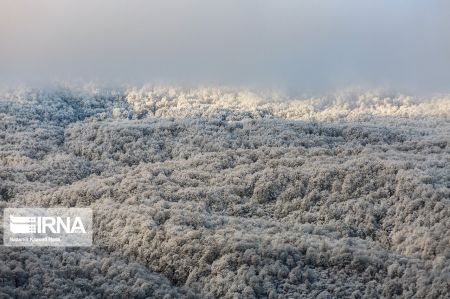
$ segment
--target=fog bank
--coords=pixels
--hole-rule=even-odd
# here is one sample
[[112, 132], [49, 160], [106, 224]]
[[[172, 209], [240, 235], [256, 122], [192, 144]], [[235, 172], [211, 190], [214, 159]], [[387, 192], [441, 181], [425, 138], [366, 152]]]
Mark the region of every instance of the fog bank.
[[358, 85], [369, 88], [382, 86], [410, 92], [448, 92], [450, 84], [450, 5], [445, 1], [358, 1], [354, 0], [340, 1], [209, 1], [199, 0], [177, 1], [85, 1], [59, 1], [53, 0], [31, 1], [6, 1], [0, 3], [0, 81], [5, 82], [14, 81], [45, 82], [55, 79], [109, 80], [180, 84], [223, 84], [269, 86], [279, 86], [297, 90], [322, 90], [351, 85]]

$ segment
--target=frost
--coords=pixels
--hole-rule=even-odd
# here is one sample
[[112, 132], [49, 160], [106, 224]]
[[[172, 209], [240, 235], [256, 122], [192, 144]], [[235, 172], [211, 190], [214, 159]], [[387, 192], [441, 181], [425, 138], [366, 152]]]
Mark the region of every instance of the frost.
[[0, 294], [5, 297], [55, 297], [68, 293], [72, 298], [116, 297], [145, 298], [150, 296], [162, 298], [198, 297], [299, 298], [450, 297], [450, 150], [450, 95], [422, 98], [377, 91], [347, 91], [315, 98], [291, 98], [282, 94], [220, 88], [189, 89], [155, 86], [108, 89], [90, 86], [66, 86], [45, 90], [20, 89], [3, 91], [0, 98], [0, 207], [39, 206], [92, 207], [95, 217], [95, 247], [88, 250], [60, 251], [49, 249], [34, 251], [0, 247]]

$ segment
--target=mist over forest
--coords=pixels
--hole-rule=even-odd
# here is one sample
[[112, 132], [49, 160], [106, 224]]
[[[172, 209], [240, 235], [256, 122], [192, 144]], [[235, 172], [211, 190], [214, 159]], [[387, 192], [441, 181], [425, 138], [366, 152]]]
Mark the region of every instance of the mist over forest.
[[446, 0], [370, 0], [366, 1], [354, 0], [285, 0], [281, 2], [270, 0], [182, 0], [131, 0], [127, 1], [115, 0], [42, 0], [38, 1], [4, 0], [0, 7], [0, 82], [9, 85], [19, 82], [40, 86], [52, 81], [109, 81], [141, 85], [149, 83], [175, 86], [184, 85], [254, 86], [261, 89], [280, 88], [299, 94], [308, 92], [314, 95], [331, 92], [352, 86], [360, 86], [366, 89], [386, 88], [414, 95], [441, 93], [450, 93], [450, 2]]
[[[0, 223], [0, 298], [18, 298], [115, 298], [271, 298], [354, 298], [450, 298], [450, 1], [446, 0], [213, 0], [0, 0]], [[13, 226], [34, 233], [43, 215], [2, 214], [6, 208], [87, 208], [93, 211], [93, 246], [83, 247], [11, 247], [9, 235], [16, 237]], [[90, 244], [89, 234], [69, 238], [74, 245]]]

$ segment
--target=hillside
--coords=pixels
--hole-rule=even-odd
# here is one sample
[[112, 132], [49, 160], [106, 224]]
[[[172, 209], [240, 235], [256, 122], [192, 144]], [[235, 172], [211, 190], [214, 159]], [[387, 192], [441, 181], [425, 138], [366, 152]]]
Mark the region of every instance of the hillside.
[[348, 91], [310, 98], [292, 97], [279, 93], [224, 88], [126, 87], [111, 89], [88, 86], [45, 89], [5, 89], [0, 94], [0, 207], [91, 207], [94, 212], [94, 247], [69, 249], [0, 247], [0, 297], [57, 297], [63, 294], [72, 298], [145, 298], [151, 296], [158, 298], [337, 298], [393, 298], [450, 298], [450, 95], [423, 98], [379, 91]]

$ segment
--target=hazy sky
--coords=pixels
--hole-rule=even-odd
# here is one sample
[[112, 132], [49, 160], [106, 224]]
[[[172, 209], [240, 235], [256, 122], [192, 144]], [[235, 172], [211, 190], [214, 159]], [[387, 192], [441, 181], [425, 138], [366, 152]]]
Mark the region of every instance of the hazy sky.
[[14, 80], [87, 79], [210, 84], [245, 84], [278, 85], [301, 89], [326, 89], [331, 87], [353, 85], [384, 86], [413, 91], [450, 91], [450, 0], [272, 0], [181, 0], [177, 1], [127, 0], [0, 0], [0, 79], [4, 82]]

